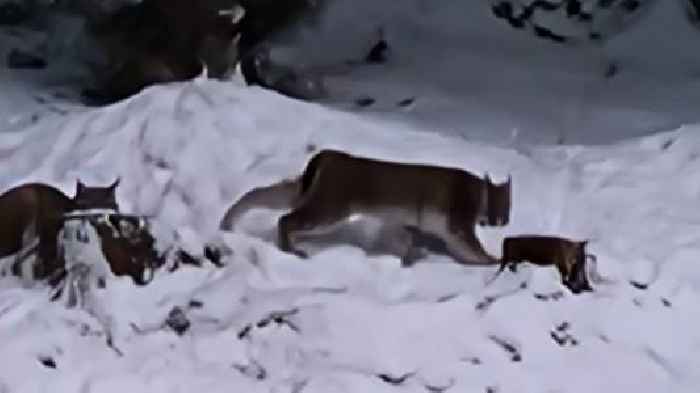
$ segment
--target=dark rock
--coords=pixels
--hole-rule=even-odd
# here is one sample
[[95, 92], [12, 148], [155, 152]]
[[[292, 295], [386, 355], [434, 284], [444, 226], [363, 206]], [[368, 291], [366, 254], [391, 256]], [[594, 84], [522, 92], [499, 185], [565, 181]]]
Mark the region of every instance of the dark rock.
[[14, 26], [18, 25], [27, 20], [31, 16], [30, 13], [29, 7], [25, 5], [18, 1], [10, 1], [0, 5], [0, 25], [5, 25]]
[[193, 299], [189, 301], [188, 306], [189, 308], [198, 309], [203, 308], [204, 304], [202, 301], [194, 299]]
[[362, 97], [364, 98], [359, 98], [355, 100], [355, 104], [359, 107], [366, 107], [370, 106], [374, 104], [376, 100], [370, 97]]
[[372, 48], [365, 58], [365, 62], [372, 64], [384, 64], [387, 60], [387, 56], [386, 54], [389, 48], [388, 43], [384, 39], [380, 39]]
[[204, 257], [217, 267], [222, 267], [223, 265], [221, 261], [222, 257], [221, 250], [211, 245], [206, 245], [204, 248]]
[[541, 26], [533, 25], [533, 30], [536, 36], [547, 39], [559, 43], [563, 43], [568, 40], [565, 36], [555, 33], [551, 30], [547, 28]]
[[511, 3], [504, 1], [499, 3], [492, 6], [491, 10], [494, 15], [499, 18], [509, 19], [513, 17], [513, 8]]
[[637, 0], [626, 0], [622, 2], [622, 6], [626, 11], [631, 13], [635, 11], [639, 8], [640, 4], [641, 3]]
[[36, 55], [21, 51], [17, 49], [12, 49], [7, 57], [7, 67], [13, 69], [41, 69], [46, 68], [47, 64], [44, 59]]
[[492, 297], [487, 296], [480, 302], [475, 305], [475, 309], [479, 311], [483, 311], [487, 309], [493, 304], [496, 299]]
[[566, 3], [566, 12], [568, 17], [571, 17], [577, 15], [581, 12], [581, 3], [577, 0], [571, 0]]
[[177, 335], [182, 335], [189, 330], [191, 324], [186, 315], [184, 311], [179, 307], [174, 307], [170, 312], [166, 319], [165, 324], [173, 330]]

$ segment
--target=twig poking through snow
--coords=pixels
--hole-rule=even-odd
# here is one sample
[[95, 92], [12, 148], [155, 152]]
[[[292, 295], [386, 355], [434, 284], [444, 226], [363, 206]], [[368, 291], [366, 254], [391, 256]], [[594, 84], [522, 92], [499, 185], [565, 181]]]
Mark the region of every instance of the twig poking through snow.
[[571, 326], [569, 322], [564, 321], [564, 322], [557, 326], [556, 326], [554, 330], [550, 331], [550, 335], [553, 340], [560, 346], [566, 346], [569, 344], [573, 346], [577, 346], [579, 341], [567, 332]]
[[412, 105], [415, 101], [415, 97], [411, 97], [400, 100], [396, 105], [402, 108], [406, 108]]
[[449, 294], [441, 296], [436, 299], [436, 302], [439, 303], [447, 302], [459, 296], [461, 294], [457, 293], [451, 293], [453, 294]]
[[294, 323], [288, 319], [288, 317], [297, 314], [299, 310], [295, 308], [290, 310], [284, 311], [271, 312], [268, 316], [260, 320], [254, 324], [247, 324], [244, 328], [240, 330], [237, 336], [241, 340], [249, 337], [253, 328], [263, 328], [267, 326], [272, 322], [278, 325], [284, 325], [288, 327], [296, 333], [300, 333], [299, 327]]
[[114, 344], [112, 336], [110, 332], [106, 332], [106, 343], [108, 347], [109, 348], [113, 350], [118, 357], [123, 357], [124, 355], [122, 351], [114, 345]]
[[505, 291], [499, 294], [492, 295], [483, 297], [483, 300], [476, 304], [475, 309], [477, 311], [487, 311], [490, 306], [498, 300], [507, 296], [513, 295], [527, 288], [527, 282], [523, 282], [516, 288], [511, 290]]
[[511, 360], [514, 362], [519, 362], [522, 360], [522, 356], [517, 348], [512, 344], [503, 339], [498, 337], [494, 335], [490, 335], [488, 338], [500, 346], [508, 353], [511, 355]]
[[642, 283], [632, 280], [628, 282], [630, 283], [630, 285], [639, 290], [647, 290], [649, 285], [648, 283]]
[[234, 364], [232, 367], [248, 377], [254, 378], [258, 380], [264, 380], [267, 376], [267, 371], [257, 362], [253, 359], [250, 359], [250, 363], [247, 365]]
[[443, 393], [453, 387], [455, 383], [455, 379], [450, 379], [449, 383], [447, 385], [443, 386], [435, 386], [427, 384], [423, 385], [429, 393]]
[[490, 296], [486, 296], [482, 301], [476, 304], [475, 309], [478, 311], [484, 311], [487, 309], [495, 302], [496, 298]]
[[564, 297], [564, 293], [561, 291], [556, 291], [548, 294], [536, 293], [535, 292], [533, 296], [538, 300], [545, 301], [554, 300], [552, 301], [557, 301]]
[[408, 378], [412, 377], [417, 373], [413, 372], [411, 372], [400, 376], [394, 376], [387, 374], [383, 373], [381, 374], [377, 374], [377, 377], [381, 379], [384, 382], [388, 383], [392, 385], [400, 385], [404, 383]]
[[[168, 328], [175, 332], [177, 335], [181, 336], [188, 331], [192, 324], [189, 319], [185, 310], [188, 309], [199, 309], [204, 306], [203, 302], [193, 299], [188, 302], [186, 306], [176, 306], [172, 308], [163, 322], [143, 328], [133, 323], [129, 324], [134, 332], [139, 335], [145, 335]], [[211, 319], [210, 322], [218, 322], [214, 319]]]

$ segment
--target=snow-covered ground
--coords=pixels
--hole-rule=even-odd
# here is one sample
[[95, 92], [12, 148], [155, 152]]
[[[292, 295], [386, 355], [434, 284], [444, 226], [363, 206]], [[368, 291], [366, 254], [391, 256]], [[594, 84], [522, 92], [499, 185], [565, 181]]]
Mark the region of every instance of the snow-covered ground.
[[[123, 211], [152, 216], [163, 237], [176, 230], [182, 245], [198, 253], [204, 241], [219, 238], [234, 250], [225, 268], [183, 268], [173, 273], [159, 272], [150, 286], [134, 287], [129, 279], [112, 279], [99, 295], [101, 319], [48, 300], [47, 287], [25, 288], [15, 279], [0, 279], [0, 392], [170, 392], [174, 391], [323, 392], [695, 392], [700, 384], [700, 270], [696, 264], [700, 253], [700, 182], [700, 131], [696, 125], [670, 127], [692, 115], [692, 80], [677, 77], [678, 91], [660, 77], [654, 82], [640, 72], [597, 84], [619, 83], [623, 90], [608, 88], [610, 106], [601, 95], [587, 102], [607, 108], [587, 115], [555, 114], [546, 108], [588, 108], [574, 98], [561, 105], [562, 94], [572, 94], [561, 81], [575, 84], [591, 75], [583, 71], [552, 75], [533, 65], [528, 74], [504, 73], [504, 79], [480, 75], [476, 65], [463, 85], [456, 84], [457, 71], [441, 71], [424, 80], [415, 80], [415, 70], [425, 70], [428, 63], [416, 61], [390, 65], [391, 72], [378, 70], [334, 79], [347, 97], [380, 82], [378, 105], [422, 89], [412, 109], [357, 113], [292, 100], [240, 82], [195, 81], [152, 87], [132, 99], [105, 108], [89, 109], [56, 96], [29, 71], [21, 74], [0, 69], [3, 89], [0, 98], [0, 190], [28, 181], [45, 181], [73, 194], [76, 177], [88, 184], [107, 184], [121, 175], [118, 198]], [[605, 279], [590, 293], [574, 296], [561, 286], [555, 269], [526, 267], [486, 285], [496, 268], [466, 268], [453, 263], [447, 257], [432, 255], [411, 268], [402, 268], [396, 256], [367, 254], [356, 246], [338, 244], [321, 250], [305, 261], [279, 251], [268, 238], [280, 212], [258, 210], [245, 217], [244, 233], [218, 234], [217, 223], [228, 206], [248, 189], [297, 174], [306, 164], [308, 146], [337, 148], [377, 158], [455, 166], [499, 179], [513, 177], [513, 208], [510, 226], [478, 231], [489, 252], [498, 255], [504, 235], [535, 233], [591, 239], [588, 250], [598, 257], [598, 271]], [[182, 337], [163, 325], [175, 306], [185, 313], [192, 326]], [[531, 142], [556, 142], [566, 129], [565, 146], [535, 146]], [[480, 64], [506, 66], [484, 55]], [[105, 327], [110, 329], [114, 348], [106, 346]], [[573, 144], [606, 142], [624, 140], [599, 146]], [[606, 132], [586, 132], [603, 124]], [[631, 286], [630, 281], [648, 286], [646, 290]]]
[[[72, 194], [76, 176], [88, 183], [106, 184], [119, 174], [124, 178], [117, 192], [123, 211], [156, 216], [156, 223], [175, 229], [192, 248], [216, 235], [217, 221], [231, 202], [251, 187], [270, 183], [299, 172], [308, 158], [307, 145], [338, 148], [373, 157], [456, 166], [501, 178], [512, 173], [514, 198], [511, 225], [480, 232], [489, 250], [498, 256], [500, 240], [509, 233], [545, 233], [592, 239], [589, 248], [598, 257], [600, 273], [611, 282], [597, 285], [594, 293], [573, 296], [560, 286], [554, 268], [533, 268], [505, 274], [488, 287], [484, 284], [495, 268], [464, 268], [434, 255], [410, 269], [401, 268], [397, 257], [366, 254], [357, 247], [337, 244], [304, 261], [280, 252], [271, 242], [241, 233], [224, 236], [234, 253], [226, 268], [183, 269], [171, 274], [161, 272], [150, 286], [135, 289], [128, 279], [113, 280], [101, 296], [121, 358], [105, 344], [101, 326], [88, 315], [49, 302], [46, 289], [25, 289], [11, 279], [0, 280], [1, 385], [8, 391], [168, 391], [201, 389], [219, 391], [426, 391], [427, 387], [450, 387], [449, 391], [550, 392], [625, 391], [694, 391], [700, 382], [699, 273], [695, 262], [700, 252], [700, 215], [695, 213], [700, 187], [692, 179], [700, 173], [700, 136], [695, 126], [603, 147], [503, 148], [422, 132], [286, 99], [261, 89], [238, 89], [218, 82], [197, 81], [152, 88], [132, 100], [106, 108], [51, 116], [21, 132], [1, 134], [5, 165], [0, 170], [3, 188], [31, 179], [49, 182]], [[168, 329], [157, 330], [174, 306], [184, 308], [193, 325], [182, 338]], [[261, 232], [274, 228], [276, 211], [256, 211], [245, 218], [246, 228]], [[288, 323], [255, 324], [272, 313], [292, 310]], [[552, 334], [572, 336], [578, 345], [556, 344]], [[398, 389], [378, 376], [399, 377], [410, 374]], [[510, 343], [522, 359], [516, 363], [498, 340]], [[482, 310], [476, 307], [487, 296], [504, 296]], [[51, 357], [57, 368], [45, 368], [38, 359]], [[541, 298], [558, 290], [565, 295], [556, 301]], [[648, 290], [637, 290], [629, 282], [649, 283]], [[187, 308], [191, 301], [202, 302], [202, 308]], [[254, 327], [239, 337], [249, 323]]]

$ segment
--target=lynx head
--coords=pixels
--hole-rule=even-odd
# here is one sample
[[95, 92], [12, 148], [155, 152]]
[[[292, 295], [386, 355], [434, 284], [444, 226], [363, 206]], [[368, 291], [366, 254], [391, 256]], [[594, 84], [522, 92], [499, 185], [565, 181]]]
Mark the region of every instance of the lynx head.
[[564, 285], [568, 287], [574, 294], [592, 290], [586, 274], [586, 264], [587, 260], [590, 256], [586, 254], [585, 250], [588, 240], [577, 242], [570, 242], [564, 253], [564, 260], [559, 262], [564, 264], [560, 267], [563, 274], [563, 279]]
[[111, 209], [118, 211], [119, 209], [117, 204], [115, 191], [120, 182], [120, 178], [117, 178], [112, 184], [106, 187], [92, 187], [84, 185], [80, 180], [77, 180], [75, 197], [73, 199], [76, 210], [103, 209]]
[[486, 226], [504, 226], [508, 224], [510, 215], [511, 205], [511, 183], [512, 179], [510, 174], [506, 182], [499, 184], [494, 184], [487, 173], [484, 178], [485, 194], [485, 211], [483, 216], [479, 220], [479, 225]]

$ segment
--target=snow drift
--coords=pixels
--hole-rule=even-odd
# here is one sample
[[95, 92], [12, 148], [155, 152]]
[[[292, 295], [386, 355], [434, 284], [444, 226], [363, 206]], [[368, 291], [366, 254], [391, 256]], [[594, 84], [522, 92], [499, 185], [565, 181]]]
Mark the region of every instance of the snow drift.
[[[122, 175], [118, 196], [123, 211], [156, 216], [154, 220], [193, 251], [217, 235], [217, 222], [229, 204], [248, 189], [299, 173], [308, 158], [307, 146], [331, 147], [378, 158], [456, 166], [478, 173], [487, 171], [497, 178], [513, 175], [513, 211], [509, 227], [479, 231], [489, 251], [499, 256], [502, 236], [521, 233], [542, 233], [592, 239], [588, 250], [597, 255], [601, 276], [594, 293], [574, 296], [561, 286], [554, 268], [523, 268], [516, 274], [507, 272], [491, 285], [484, 284], [496, 268], [464, 268], [441, 256], [430, 256], [411, 269], [401, 268], [397, 257], [367, 254], [357, 247], [339, 244], [325, 248], [306, 261], [281, 252], [269, 241], [244, 232], [220, 236], [234, 250], [225, 268], [182, 269], [170, 274], [161, 271], [150, 286], [135, 288], [127, 278], [111, 280], [98, 296], [102, 319], [49, 301], [44, 287], [25, 288], [9, 277], [0, 281], [1, 386], [8, 391], [170, 391], [181, 389], [312, 392], [345, 391], [594, 391], [691, 392], [700, 380], [696, 355], [700, 339], [698, 304], [700, 277], [695, 261], [700, 253], [700, 216], [694, 213], [700, 189], [692, 180], [700, 171], [700, 137], [695, 126], [603, 147], [498, 147], [424, 132], [288, 99], [257, 88], [233, 88], [242, 82], [195, 81], [155, 87], [132, 99], [110, 107], [49, 116], [20, 132], [0, 134], [4, 163], [0, 171], [2, 189], [30, 180], [50, 182], [72, 195], [75, 179], [103, 185]], [[259, 211], [248, 214], [246, 226], [253, 234], [274, 227], [278, 212]], [[182, 337], [170, 328], [174, 307], [190, 324]], [[114, 349], [105, 344], [105, 326], [109, 326]]]

